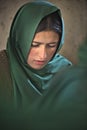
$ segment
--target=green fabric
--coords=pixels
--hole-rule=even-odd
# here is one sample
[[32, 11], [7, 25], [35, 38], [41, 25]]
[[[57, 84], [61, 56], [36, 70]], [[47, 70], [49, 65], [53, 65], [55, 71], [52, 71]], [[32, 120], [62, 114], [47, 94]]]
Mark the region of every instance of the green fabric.
[[26, 4], [21, 7], [15, 16], [15, 17], [12, 24], [8, 40], [7, 47], [6, 51], [7, 51], [8, 56], [10, 64], [11, 74], [13, 85], [14, 93], [14, 97], [15, 103], [19, 104], [20, 105], [19, 103], [27, 103], [31, 104], [38, 98], [42, 96], [44, 91], [50, 86], [50, 82], [56, 72], [57, 72], [63, 67], [65, 67], [72, 64], [67, 59], [57, 53], [54, 57], [43, 69], [39, 70], [35, 70], [30, 67], [27, 63], [27, 57], [35, 32], [36, 29], [39, 23], [43, 17], [53, 12], [57, 11], [60, 16], [61, 16], [62, 24], [62, 36], [59, 48], [58, 47], [58, 52], [62, 46], [64, 42], [64, 26], [63, 21], [60, 10], [54, 5], [50, 3], [45, 1], [46, 2], [31, 2]]
[[[19, 109], [17, 109], [17, 113], [14, 109], [14, 107], [10, 106], [8, 108], [8, 104], [4, 104], [2, 101], [2, 108], [0, 105], [0, 128], [3, 129], [19, 130], [37, 130], [35, 129], [42, 130], [87, 130], [87, 40], [86, 40], [79, 50], [79, 64], [77, 65], [73, 65], [73, 66], [63, 70], [59, 71], [53, 79], [53, 80], [50, 84], [50, 86], [40, 99], [36, 98], [38, 96], [33, 95], [32, 91], [30, 91], [31, 95], [29, 95], [29, 98], [34, 97], [35, 103], [30, 106], [29, 102], [27, 106], [23, 111]], [[24, 94], [28, 93], [28, 90], [25, 91], [25, 81], [23, 87], [22, 82], [23, 84], [22, 79], [18, 80], [21, 82], [21, 87], [19, 90], [19, 86], [16, 84], [15, 86], [15, 82], [17, 83], [15, 76], [13, 72], [15, 71], [14, 69], [17, 69], [19, 75], [19, 69], [20, 71], [21, 67], [26, 68], [27, 65], [23, 66], [22, 63], [24, 64], [24, 62], [19, 62], [20, 66], [20, 68], [18, 68], [18, 63], [14, 60], [11, 61], [15, 64], [17, 64], [14, 68], [12, 72], [14, 79], [14, 86], [17, 90], [14, 92], [21, 92], [20, 95], [22, 95], [23, 88], [24, 86]], [[30, 72], [30, 76], [36, 74], [37, 76], [37, 72], [33, 69], [31, 74]], [[44, 71], [40, 71], [39, 70], [38, 75], [43, 74], [44, 78], [46, 74], [42, 73]], [[51, 63], [55, 63], [55, 57]], [[52, 71], [53, 70], [49, 69], [53, 72], [56, 73], [56, 69]], [[8, 47], [12, 45], [8, 42]], [[12, 47], [10, 51], [14, 49]], [[24, 72], [26, 72], [26, 69], [24, 69]], [[38, 92], [35, 89], [36, 93]], [[62, 62], [58, 62], [61, 64]], [[16, 75], [18, 79], [19, 79], [17, 75]], [[33, 100], [31, 100], [32, 102], [33, 104]], [[61, 56], [60, 61], [62, 57]], [[20, 73], [23, 74], [23, 72]], [[32, 88], [31, 85], [30, 88]]]
[[[80, 45], [78, 54], [79, 60], [79, 64], [77, 64], [83, 67], [87, 67], [87, 39], [84, 39], [83, 44]], [[84, 43], [84, 47], [83, 45]]]
[[[31, 109], [31, 111], [29, 114], [31, 123], [30, 124], [32, 129], [34, 130], [35, 128], [37, 129], [48, 130], [52, 129], [59, 130], [87, 130], [87, 40], [85, 40], [82, 45], [79, 49], [78, 52], [78, 56], [79, 60], [78, 65], [74, 65], [69, 67], [69, 68], [62, 70], [56, 74], [51, 83], [51, 87], [49, 89], [43, 97], [37, 101]], [[37, 118], [38, 116], [38, 120]], [[39, 123], [40, 121], [40, 125]], [[34, 123], [34, 127], [33, 125]]]
[[[26, 52], [28, 51], [18, 50], [22, 48], [17, 47], [21, 45], [24, 47], [21, 49], [25, 49], [23, 43], [25, 44], [25, 42], [22, 43], [23, 39], [24, 40], [23, 36], [19, 38], [21, 42], [15, 43], [12, 42], [13, 38], [12, 38], [13, 29], [16, 18], [15, 19], [12, 26], [10, 37], [9, 37], [7, 51], [10, 58], [12, 76], [12, 80], [14, 83], [14, 92], [16, 98], [20, 100], [21, 99], [27, 99], [28, 101], [27, 108], [26, 105], [24, 109], [20, 109], [16, 111], [14, 110], [14, 106], [10, 105], [8, 105], [8, 102], [2, 102], [5, 101], [0, 99], [0, 129], [19, 130], [37, 130], [35, 129], [42, 130], [87, 130], [87, 39], [84, 43], [79, 50], [78, 54], [79, 58], [79, 62], [78, 65], [74, 65], [69, 67], [65, 69], [65, 68], [61, 70], [60, 69], [63, 62], [65, 67], [68, 63], [62, 56], [55, 56], [53, 60], [44, 68], [40, 71], [36, 71], [30, 68], [26, 63]], [[3, 64], [2, 64], [0, 64], [2, 67], [0, 67], [0, 72], [3, 67], [3, 69], [1, 74], [0, 82], [0, 86], [7, 83], [7, 75], [9, 71], [4, 70], [5, 61]], [[15, 17], [19, 16], [21, 9]], [[4, 81], [4, 74], [6, 78], [5, 83], [3, 83]], [[49, 88], [44, 93], [45, 87]], [[20, 25], [23, 23], [19, 24], [21, 29], [22, 29], [23, 25]], [[18, 37], [14, 37], [14, 42], [17, 38]], [[46, 83], [49, 81], [53, 81], [48, 84]], [[57, 64], [57, 61], [60, 65], [60, 68]], [[51, 77], [56, 73], [57, 74], [53, 77], [55, 78]], [[21, 55], [21, 51], [23, 51], [23, 55]], [[26, 80], [26, 79], [28, 79], [29, 84]], [[14, 31], [20, 31], [20, 29]], [[22, 34], [25, 31], [21, 31]], [[13, 36], [17, 36], [16, 33]], [[44, 87], [45, 82], [47, 86], [45, 86]], [[19, 59], [16, 59], [16, 55], [17, 57]], [[30, 80], [31, 82], [33, 84], [30, 84]], [[30, 103], [32, 103], [31, 107]], [[23, 8], [26, 7], [25, 5]], [[34, 14], [36, 17], [35, 13]], [[17, 20], [16, 23], [17, 25]], [[17, 28], [19, 27], [18, 25]]]

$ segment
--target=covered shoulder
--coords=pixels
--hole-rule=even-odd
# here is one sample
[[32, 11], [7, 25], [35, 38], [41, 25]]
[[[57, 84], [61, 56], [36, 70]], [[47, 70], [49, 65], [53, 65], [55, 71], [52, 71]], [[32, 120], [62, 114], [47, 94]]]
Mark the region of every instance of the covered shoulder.
[[53, 73], [57, 72], [61, 69], [64, 69], [71, 66], [72, 65], [71, 61], [70, 61], [66, 58], [63, 56], [59, 54], [56, 54], [54, 58], [50, 63], [52, 65], [53, 69], [51, 70]]
[[[10, 73], [10, 69], [7, 55], [6, 50], [2, 50], [1, 52], [0, 50], [0, 77], [5, 74], [5, 75]], [[1, 76], [1, 74], [2, 74], [2, 75]]]
[[63, 56], [59, 54], [56, 54], [56, 57], [55, 57], [60, 63], [68, 65], [72, 65], [72, 62], [70, 60]]
[[2, 98], [4, 96], [6, 96], [6, 98], [10, 96], [11, 96], [12, 86], [12, 81], [10, 72], [10, 68], [8, 59], [7, 54], [5, 50], [1, 50], [3, 51], [0, 51], [0, 97], [2, 94]]

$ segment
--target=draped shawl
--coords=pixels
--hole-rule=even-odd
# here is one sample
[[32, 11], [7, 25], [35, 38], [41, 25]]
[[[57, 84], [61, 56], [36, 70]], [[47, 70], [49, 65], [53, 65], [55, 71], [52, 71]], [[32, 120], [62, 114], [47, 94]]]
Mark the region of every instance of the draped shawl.
[[[10, 31], [7, 44], [7, 48], [6, 49], [9, 60], [12, 80], [14, 92], [14, 97], [15, 101], [17, 104], [25, 102], [30, 104], [34, 102], [36, 98], [38, 98], [43, 95], [43, 92], [50, 86], [50, 82], [52, 79], [55, 73], [63, 67], [70, 65], [72, 63], [62, 56], [58, 54], [58, 52], [62, 46], [64, 42], [64, 26], [63, 19], [61, 15], [60, 9], [53, 4], [50, 3], [45, 1], [41, 2], [30, 2], [22, 6], [17, 12], [13, 20]], [[30, 67], [27, 63], [27, 58], [31, 45], [33, 39], [38, 25], [43, 18], [44, 17], [47, 15], [52, 13], [54, 12], [57, 11], [61, 18], [62, 24], [62, 35], [59, 47], [57, 53], [53, 58], [44, 68], [40, 70], [36, 70]]]

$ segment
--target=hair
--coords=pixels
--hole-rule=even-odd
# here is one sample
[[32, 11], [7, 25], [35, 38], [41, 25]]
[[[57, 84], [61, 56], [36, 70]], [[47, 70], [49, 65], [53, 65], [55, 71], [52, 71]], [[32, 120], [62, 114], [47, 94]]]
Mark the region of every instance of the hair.
[[61, 17], [59, 16], [57, 11], [55, 12], [50, 14], [44, 17], [39, 24], [37, 28], [36, 33], [43, 31], [53, 31], [59, 34], [61, 38], [62, 32], [62, 24]]
[[[43, 31], [52, 31], [56, 32], [59, 36], [58, 48], [57, 46], [58, 49], [60, 42], [62, 34], [62, 22], [61, 18], [56, 10], [55, 12], [48, 15], [43, 18], [40, 22], [36, 30], [35, 34]], [[56, 50], [54, 54], [55, 55], [57, 50]], [[54, 57], [54, 56], [53, 55], [53, 57]]]

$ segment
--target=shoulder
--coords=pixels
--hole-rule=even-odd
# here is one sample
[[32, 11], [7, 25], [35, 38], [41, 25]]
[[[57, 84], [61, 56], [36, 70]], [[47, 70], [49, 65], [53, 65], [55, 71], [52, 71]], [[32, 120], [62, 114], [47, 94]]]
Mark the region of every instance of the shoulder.
[[6, 62], [7, 64], [8, 60], [6, 50], [1, 50], [0, 53], [0, 65], [4, 64]]
[[6, 51], [7, 50], [4, 50], [0, 51], [0, 95], [4, 93], [9, 93], [9, 88], [13, 87], [12, 86], [12, 81], [11, 77], [10, 68], [8, 57]]
[[72, 65], [72, 62], [70, 60], [63, 56], [59, 54], [56, 54], [57, 61], [58, 59], [61, 63], [65, 64]]
[[6, 62], [7, 64], [8, 60], [6, 50], [1, 50], [0, 53], [0, 65]]
[[6, 50], [1, 50], [0, 53], [0, 74], [2, 71], [6, 72], [4, 71], [9, 72], [10, 68], [9, 70], [10, 66], [9, 68], [9, 63], [7, 55]]
[[6, 50], [1, 50], [0, 53], [0, 80], [1, 78], [2, 77], [10, 77], [10, 66], [7, 54]]

